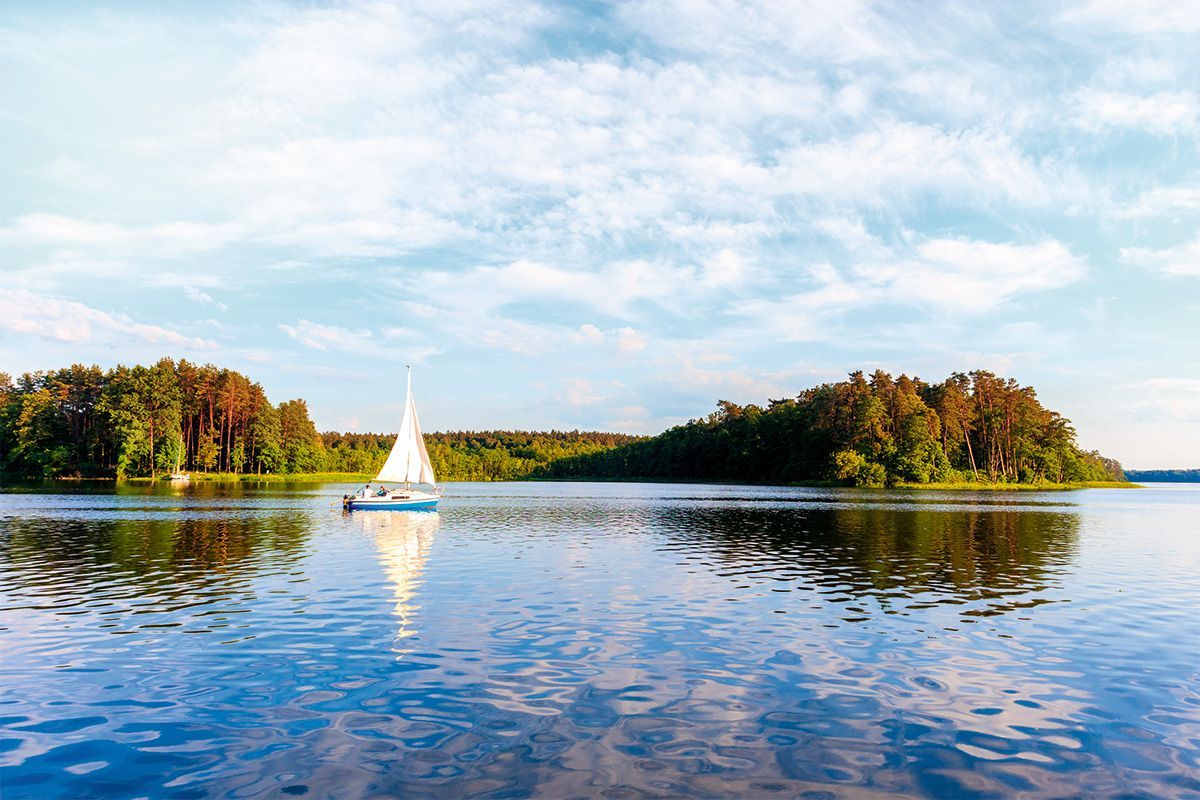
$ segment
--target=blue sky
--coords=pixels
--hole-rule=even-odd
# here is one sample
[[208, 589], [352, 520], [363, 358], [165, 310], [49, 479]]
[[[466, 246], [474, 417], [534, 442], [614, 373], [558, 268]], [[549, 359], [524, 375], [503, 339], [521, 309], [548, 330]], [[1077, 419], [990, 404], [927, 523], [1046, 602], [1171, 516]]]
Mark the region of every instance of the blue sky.
[[449, 3], [3, 4], [0, 20], [0, 369], [13, 373], [82, 361], [109, 365], [173, 355], [240, 369], [261, 382], [275, 401], [304, 396], [321, 429], [395, 430], [406, 362], [413, 362], [425, 428], [589, 428], [651, 433], [711, 410], [718, 399], [760, 403], [864, 367], [939, 379], [953, 371], [987, 368], [1036, 386], [1044, 402], [1075, 420], [1082, 443], [1137, 467], [1200, 467], [1200, 5], [1194, 2], [956, 5], [678, 0], [585, 4]]

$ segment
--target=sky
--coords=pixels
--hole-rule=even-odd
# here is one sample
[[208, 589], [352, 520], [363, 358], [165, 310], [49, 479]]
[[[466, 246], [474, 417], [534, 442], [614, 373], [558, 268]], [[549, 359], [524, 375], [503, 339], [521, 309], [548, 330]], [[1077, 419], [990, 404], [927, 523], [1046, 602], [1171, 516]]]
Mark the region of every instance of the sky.
[[764, 403], [863, 368], [940, 380], [952, 372], [986, 368], [1035, 387], [1043, 403], [1073, 419], [1081, 442], [1134, 468], [1200, 467], [1200, 3], [1162, 0], [951, 4], [702, 0], [555, 3], [443, 0], [437, 3], [2, 3], [0, 14], [0, 370], [14, 374], [76, 363], [148, 363], [166, 355], [238, 369], [260, 382], [274, 402], [303, 396], [320, 430], [395, 431], [409, 362], [425, 430], [578, 428], [653, 433], [712, 411], [718, 399]]

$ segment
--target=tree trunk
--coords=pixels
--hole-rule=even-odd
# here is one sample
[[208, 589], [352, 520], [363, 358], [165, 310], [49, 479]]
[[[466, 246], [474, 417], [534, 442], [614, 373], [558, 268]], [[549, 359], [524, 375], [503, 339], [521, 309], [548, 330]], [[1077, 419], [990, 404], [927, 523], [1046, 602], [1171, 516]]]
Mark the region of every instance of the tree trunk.
[[978, 481], [979, 476], [978, 471], [974, 457], [970, 439], [970, 433], [966, 431], [965, 439], [967, 447], [972, 470], [976, 481]]

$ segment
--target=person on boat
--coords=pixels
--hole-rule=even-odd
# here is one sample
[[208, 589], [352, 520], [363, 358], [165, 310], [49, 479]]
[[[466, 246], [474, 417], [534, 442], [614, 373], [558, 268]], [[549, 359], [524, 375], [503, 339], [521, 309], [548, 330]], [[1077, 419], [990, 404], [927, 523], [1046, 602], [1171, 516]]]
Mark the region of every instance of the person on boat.
[[376, 494], [381, 497], [387, 495], [387, 489], [382, 484], [378, 490]]

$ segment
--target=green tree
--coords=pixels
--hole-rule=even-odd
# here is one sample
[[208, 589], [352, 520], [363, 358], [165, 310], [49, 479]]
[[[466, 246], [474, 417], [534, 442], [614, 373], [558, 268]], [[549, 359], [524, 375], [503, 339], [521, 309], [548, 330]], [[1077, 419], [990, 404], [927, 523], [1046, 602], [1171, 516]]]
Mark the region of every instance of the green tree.
[[319, 471], [324, 468], [324, 445], [309, 416], [306, 403], [302, 398], [281, 403], [278, 409], [280, 426], [280, 443], [284, 468], [288, 472], [310, 472]]

